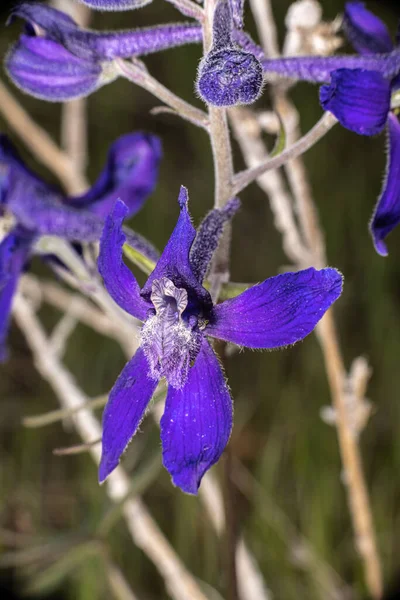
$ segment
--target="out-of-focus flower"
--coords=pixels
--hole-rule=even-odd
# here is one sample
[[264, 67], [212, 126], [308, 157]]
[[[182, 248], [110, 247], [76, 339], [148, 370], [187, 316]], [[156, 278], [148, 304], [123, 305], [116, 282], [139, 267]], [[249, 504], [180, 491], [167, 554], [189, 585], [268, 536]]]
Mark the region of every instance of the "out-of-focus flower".
[[140, 56], [188, 43], [199, 42], [202, 38], [201, 28], [196, 24], [184, 23], [163, 25], [129, 31], [109, 32], [97, 32], [79, 27], [73, 19], [64, 13], [48, 6], [36, 3], [22, 3], [13, 10], [10, 19], [17, 17], [24, 19], [27, 23], [25, 32], [9, 52], [5, 61], [7, 72], [14, 83], [24, 91], [36, 97], [51, 101], [62, 101], [88, 95], [100, 87], [114, 80], [119, 75], [112, 59]]
[[88, 6], [93, 9], [103, 11], [122, 11], [136, 9], [144, 6], [153, 1], [151, 0], [79, 0], [84, 4]]
[[[161, 155], [160, 141], [156, 136], [140, 133], [133, 133], [121, 137], [111, 146], [105, 167], [97, 181], [86, 193], [79, 196], [66, 196], [43, 181], [27, 168], [6, 136], [0, 136], [0, 215], [12, 214], [14, 225], [0, 243], [0, 359], [5, 357], [5, 343], [12, 300], [18, 280], [32, 253], [35, 242], [43, 235], [54, 235], [73, 242], [88, 242], [100, 240], [105, 218], [118, 197], [123, 199], [127, 208], [127, 214], [131, 216], [138, 212], [155, 187]], [[128, 232], [129, 243], [154, 260], [159, 256], [151, 245], [135, 232]]]
[[217, 106], [230, 106], [253, 103], [260, 96], [263, 80], [263, 74], [261, 65], [258, 59], [250, 52], [243, 50], [233, 42], [232, 36], [233, 26], [231, 7], [228, 0], [219, 0], [214, 12], [213, 25], [213, 42], [211, 50], [202, 60], [199, 66], [197, 85], [198, 93], [205, 102]]
[[207, 338], [215, 338], [250, 348], [275, 348], [295, 343], [310, 333], [326, 311], [342, 292], [342, 277], [336, 270], [328, 268], [318, 271], [312, 268], [300, 272], [278, 275], [250, 288], [238, 296], [214, 306], [207, 290], [203, 287], [202, 282], [224, 221], [230, 218], [237, 207], [237, 200], [232, 200], [225, 209], [213, 211], [199, 230], [199, 241], [188, 212], [186, 188], [182, 187], [179, 195], [180, 215], [176, 226], [153, 272], [142, 289], [122, 260], [121, 249], [125, 238], [120, 228], [128, 209], [119, 200], [106, 223], [100, 245], [99, 268], [110, 296], [126, 311], [144, 322], [141, 332], [141, 345], [132, 359], [124, 368], [111, 392], [103, 416], [102, 455], [98, 478], [102, 483], [118, 464], [121, 456], [138, 427], [160, 378], [165, 377], [168, 384], [165, 412], [161, 420], [161, 435], [164, 465], [171, 475], [174, 484], [187, 493], [196, 494], [204, 473], [219, 459], [229, 439], [232, 425], [232, 402], [219, 362]]
[[[388, 252], [384, 239], [400, 222], [400, 124], [395, 110], [389, 113], [387, 124], [389, 144], [387, 165], [383, 188], [379, 198], [370, 224], [370, 228], [375, 247], [379, 254], [386, 256]], [[344, 17], [344, 28], [347, 36], [356, 50], [361, 54], [368, 56], [377, 52], [399, 52], [399, 46], [395, 48], [385, 24], [371, 12], [367, 10], [363, 2], [348, 2], [346, 6]], [[391, 79], [391, 87], [392, 91], [400, 90], [400, 74]]]

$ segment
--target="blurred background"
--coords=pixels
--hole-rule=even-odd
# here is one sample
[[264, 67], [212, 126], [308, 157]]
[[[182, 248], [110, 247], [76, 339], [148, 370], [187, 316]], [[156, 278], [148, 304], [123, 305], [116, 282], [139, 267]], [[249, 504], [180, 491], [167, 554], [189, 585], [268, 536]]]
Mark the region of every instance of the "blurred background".
[[[320, 348], [314, 334], [290, 349], [268, 353], [240, 352], [226, 360], [226, 370], [235, 403], [235, 425], [230, 445], [232, 457], [241, 461], [247, 485], [241, 490], [233, 488], [236, 526], [246, 539], [276, 600], [322, 599], [316, 566], [299, 557], [297, 532], [305, 538], [320, 559], [336, 570], [361, 598], [366, 598], [362, 570], [356, 553], [343, 484], [336, 431], [320, 419], [320, 409], [331, 402]], [[374, 405], [373, 415], [360, 441], [387, 588], [391, 590], [400, 572], [400, 242], [399, 229], [390, 236], [388, 259], [375, 254], [367, 227], [384, 176], [386, 137], [363, 138], [337, 127], [304, 156], [326, 240], [329, 264], [345, 274], [344, 294], [334, 307], [347, 368], [356, 356], [366, 356], [373, 370], [367, 395]], [[110, 596], [98, 555], [78, 557], [82, 543], [94, 534], [110, 508], [110, 500], [98, 485], [96, 469], [89, 455], [56, 457], [53, 448], [80, 443], [68, 422], [34, 430], [22, 427], [22, 417], [57, 408], [57, 397], [36, 371], [24, 338], [13, 324], [10, 339], [10, 360], [0, 367], [0, 552], [0, 578], [5, 599], [13, 593], [57, 599], [101, 600]], [[213, 171], [207, 134], [169, 115], [150, 116], [149, 110], [161, 102], [125, 81], [119, 80], [88, 98], [89, 176], [92, 182], [104, 163], [108, 146], [121, 134], [139, 129], [157, 133], [162, 139], [164, 155], [157, 189], [131, 225], [162, 248], [176, 222], [179, 184], [189, 187], [191, 213], [196, 224], [213, 205]], [[137, 469], [158, 454], [160, 466], [143, 497], [166, 536], [194, 575], [224, 595], [224, 548], [212, 529], [197, 498], [187, 496], [171, 486], [168, 474], [161, 467], [159, 430], [149, 418], [123, 460], [133, 479]], [[241, 195], [242, 209], [234, 219], [231, 275], [233, 281], [258, 282], [288, 266], [265, 194], [254, 184]], [[107, 394], [126, 360], [118, 345], [79, 325], [71, 337], [65, 363], [88, 395]], [[106, 536], [108, 552], [124, 573], [140, 599], [151, 600], [167, 597], [155, 567], [132, 543], [123, 520], [118, 520]], [[192, 45], [146, 58], [151, 74], [187, 100], [201, 107], [192, 90], [201, 48]], [[183, 20], [167, 2], [156, 1], [137, 12], [93, 14], [92, 28], [117, 29]], [[36, 121], [58, 141], [60, 133], [60, 107], [22, 95], [10, 82], [11, 89]], [[290, 93], [301, 115], [302, 131], [306, 131], [321, 115], [316, 87], [301, 83]], [[41, 547], [35, 558], [23, 556], [17, 565], [7, 562], [5, 537], [8, 531], [18, 532], [17, 543], [35, 539]], [[398, 0], [369, 1], [368, 7], [382, 17], [395, 34], [399, 10]], [[53, 177], [31, 156], [0, 115], [0, 130], [10, 135], [29, 165], [50, 181]], [[2, 57], [21, 30], [20, 21], [8, 28], [1, 26], [0, 51]], [[78, 552], [73, 569], [61, 566], [42, 578], [50, 557], [72, 555]], [[283, 22], [290, 0], [274, 0], [272, 4], [283, 41]], [[344, 7], [340, 0], [323, 0], [324, 19], [331, 20]], [[47, 306], [41, 314], [49, 330], [61, 315]], [[13, 2], [1, 1], [0, 15], [3, 25]], [[53, 275], [36, 261], [33, 270], [45, 278]], [[236, 168], [244, 168], [236, 147]], [[260, 108], [266, 106], [266, 96], [259, 101]], [[255, 31], [248, 13], [249, 30]], [[213, 469], [221, 476], [221, 465]]]

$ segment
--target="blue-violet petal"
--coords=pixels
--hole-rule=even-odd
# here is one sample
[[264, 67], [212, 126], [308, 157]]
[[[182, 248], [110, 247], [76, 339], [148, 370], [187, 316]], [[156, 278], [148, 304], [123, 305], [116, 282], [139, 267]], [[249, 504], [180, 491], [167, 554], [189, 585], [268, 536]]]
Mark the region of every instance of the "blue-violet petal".
[[219, 363], [207, 340], [203, 338], [201, 349], [196, 359], [194, 366], [190, 368], [188, 377], [185, 387], [179, 391], [169, 386], [166, 402], [165, 412], [161, 420], [161, 434], [163, 453], [163, 464], [171, 475], [174, 484], [186, 493], [196, 494], [202, 478], [206, 471], [218, 461], [229, 439], [232, 426], [232, 401]]
[[107, 217], [100, 243], [100, 251], [98, 261], [98, 265], [99, 271], [103, 278], [107, 290], [115, 302], [125, 311], [139, 319], [144, 321], [149, 307], [140, 295], [140, 288], [133, 274], [123, 262], [122, 253], [122, 247], [125, 241], [125, 236], [122, 230], [122, 223], [128, 212], [127, 208], [122, 201], [117, 200], [112, 213]]
[[122, 455], [141, 422], [148, 404], [157, 386], [157, 381], [149, 378], [147, 360], [141, 348], [139, 348], [133, 358], [128, 362], [119, 376], [111, 392], [103, 414], [102, 455], [99, 470], [99, 481], [101, 484], [117, 466]]
[[342, 125], [348, 129], [362, 135], [374, 135], [380, 132], [385, 126], [390, 108], [391, 92], [390, 82], [384, 79], [379, 72], [356, 69], [352, 70], [346, 69], [340, 69], [331, 73], [331, 84], [322, 86], [320, 90], [320, 98], [321, 104], [325, 110], [332, 112]]
[[400, 124], [397, 117], [390, 113], [388, 122], [389, 138], [388, 160], [386, 173], [382, 191], [378, 201], [371, 221], [370, 228], [376, 250], [381, 256], [386, 256], [388, 252], [384, 239], [400, 222]]
[[327, 310], [340, 295], [342, 290], [342, 277], [338, 271], [328, 268], [317, 271], [314, 267], [294, 273], [286, 273], [267, 279], [262, 283], [252, 287], [235, 298], [224, 301], [215, 307], [210, 321], [205, 330], [206, 334], [241, 346], [253, 348], [275, 348], [292, 344], [302, 339], [310, 333]]
[[355, 50], [361, 54], [376, 54], [390, 52], [393, 48], [392, 40], [389, 32], [385, 24], [375, 15], [365, 8], [364, 2], [356, 1], [346, 3], [345, 8], [343, 22], [343, 27], [347, 37], [353, 46]]

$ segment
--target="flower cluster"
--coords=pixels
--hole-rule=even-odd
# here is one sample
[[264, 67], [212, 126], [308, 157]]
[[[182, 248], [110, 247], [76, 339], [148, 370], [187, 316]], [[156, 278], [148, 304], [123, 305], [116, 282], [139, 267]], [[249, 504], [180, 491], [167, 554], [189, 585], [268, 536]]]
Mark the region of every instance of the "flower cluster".
[[[104, 411], [102, 447], [99, 480], [104, 481], [117, 466], [123, 453], [137, 430], [161, 378], [169, 384], [161, 427], [163, 462], [175, 485], [187, 493], [196, 494], [205, 471], [218, 461], [230, 437], [232, 425], [232, 399], [213, 345], [215, 339], [253, 349], [270, 349], [288, 346], [308, 336], [342, 291], [342, 275], [334, 269], [308, 269], [280, 274], [218, 304], [208, 273], [226, 224], [231, 222], [241, 203], [235, 197], [207, 214], [196, 230], [190, 219], [186, 187], [179, 189], [179, 219], [160, 257], [150, 242], [125, 227], [124, 220], [138, 212], [156, 184], [161, 154], [159, 138], [142, 132], [124, 135], [112, 145], [103, 171], [90, 190], [79, 196], [68, 196], [43, 181], [27, 168], [6, 136], [0, 137], [0, 216], [12, 216], [13, 225], [0, 243], [0, 352], [3, 356], [11, 305], [20, 275], [27, 268], [41, 236], [53, 235], [76, 244], [101, 240], [97, 267], [110, 297], [125, 311], [141, 322], [139, 349], [117, 378]], [[150, 75], [138, 57], [190, 43], [205, 43], [206, 51], [193, 78], [194, 90], [208, 106], [221, 108], [254, 103], [272, 76], [318, 84], [321, 107], [335, 116], [342, 126], [360, 135], [374, 136], [386, 129], [389, 137], [388, 167], [384, 183], [370, 226], [376, 250], [383, 255], [388, 254], [384, 239], [400, 221], [400, 125], [395, 97], [400, 92], [400, 44], [392, 41], [386, 26], [358, 0], [346, 3], [342, 27], [356, 54], [267, 58], [244, 30], [243, 0], [216, 0], [209, 16], [209, 30], [203, 41], [204, 11], [196, 5], [176, 0], [174, 4], [195, 21], [113, 32], [101, 32], [82, 28], [69, 16], [41, 3], [23, 2], [13, 9], [10, 19], [23, 18], [26, 29], [8, 53], [5, 63], [10, 79], [27, 93], [47, 100], [63, 101], [88, 95], [119, 76], [127, 76], [127, 61], [133, 61], [143, 81]], [[142, 288], [123, 260], [122, 247], [126, 243], [150, 259], [155, 266]], [[174, 97], [169, 105], [176, 113], [204, 116], [204, 130], [219, 111], [213, 108], [208, 115], [175, 96], [162, 85], [161, 99]], [[129, 10], [143, 6], [151, 0], [81, 0], [90, 7], [101, 10]], [[230, 189], [234, 191], [238, 177], [232, 176]], [[146, 89], [156, 85], [154, 78]]]

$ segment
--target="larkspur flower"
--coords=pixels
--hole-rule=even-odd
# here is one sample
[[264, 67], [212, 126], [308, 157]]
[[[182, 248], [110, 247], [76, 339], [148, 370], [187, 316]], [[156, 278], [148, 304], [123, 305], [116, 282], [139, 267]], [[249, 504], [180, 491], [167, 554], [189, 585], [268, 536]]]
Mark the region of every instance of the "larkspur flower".
[[[375, 247], [379, 254], [386, 256], [388, 252], [384, 239], [400, 222], [400, 125], [396, 111], [390, 111], [387, 124], [389, 145], [386, 173], [383, 187], [371, 220], [370, 229]], [[390, 35], [384, 23], [372, 13], [366, 9], [363, 2], [348, 2], [346, 6], [344, 17], [344, 28], [347, 36], [356, 50], [363, 55], [370, 55], [376, 52], [391, 52], [395, 48]], [[400, 90], [400, 75], [396, 75], [391, 82], [391, 88], [393, 92]]]
[[196, 494], [204, 473], [219, 459], [229, 439], [232, 426], [232, 400], [220, 365], [207, 337], [215, 338], [250, 348], [275, 348], [292, 344], [302, 339], [312, 331], [325, 312], [341, 294], [342, 277], [336, 270], [329, 268], [318, 271], [312, 268], [298, 272], [278, 275], [250, 288], [238, 296], [214, 306], [208, 292], [202, 284], [213, 251], [217, 245], [223, 222], [230, 218], [237, 207], [237, 200], [232, 200], [225, 209], [213, 211], [196, 233], [189, 216], [187, 190], [182, 186], [179, 196], [180, 215], [176, 226], [155, 268], [142, 289], [122, 260], [121, 249], [125, 239], [121, 229], [127, 210], [123, 203], [118, 200], [106, 223], [100, 245], [98, 265], [106, 287], [111, 296], [125, 311], [144, 322], [141, 332], [141, 345], [132, 359], [124, 368], [110, 394], [103, 416], [102, 456], [99, 471], [99, 479], [102, 483], [115, 468], [139, 425], [160, 378], [164, 377], [168, 384], [165, 411], [161, 421], [163, 464], [170, 474], [174, 484], [187, 493]]
[[13, 82], [24, 91], [36, 97], [51, 101], [62, 101], [88, 95], [100, 87], [113, 81], [120, 74], [112, 61], [116, 58], [128, 58], [140, 56], [188, 43], [198, 42], [202, 40], [201, 28], [198, 24], [185, 23], [162, 25], [128, 31], [106, 32], [98, 32], [79, 27], [73, 19], [64, 13], [43, 4], [33, 3], [22, 3], [11, 12], [10, 20], [19, 17], [26, 21], [26, 31], [8, 53], [5, 62], [6, 69]]
[[[217, 106], [230, 106], [253, 103], [259, 96], [262, 90], [263, 74], [260, 62], [252, 53], [242, 49], [234, 43], [232, 36], [233, 28], [233, 20], [230, 0], [218, 0], [214, 13], [213, 24], [213, 42], [211, 50], [202, 60], [199, 66], [197, 84], [198, 93], [205, 102]], [[241, 2], [234, 2], [236, 20], [237, 21]]]
[[[5, 345], [12, 300], [20, 276], [29, 261], [38, 238], [43, 235], [54, 235], [73, 242], [92, 242], [100, 239], [106, 217], [117, 198], [122, 198], [127, 207], [129, 217], [138, 212], [155, 186], [161, 154], [160, 142], [156, 136], [140, 133], [135, 133], [122, 136], [111, 146], [105, 167], [94, 185], [85, 193], [79, 196], [65, 196], [59, 190], [48, 185], [27, 168], [6, 136], [0, 136], [0, 217], [10, 213], [14, 224], [0, 243], [0, 360], [6, 357]], [[138, 234], [128, 231], [127, 236], [130, 243], [153, 260], [157, 259], [159, 253]]]

